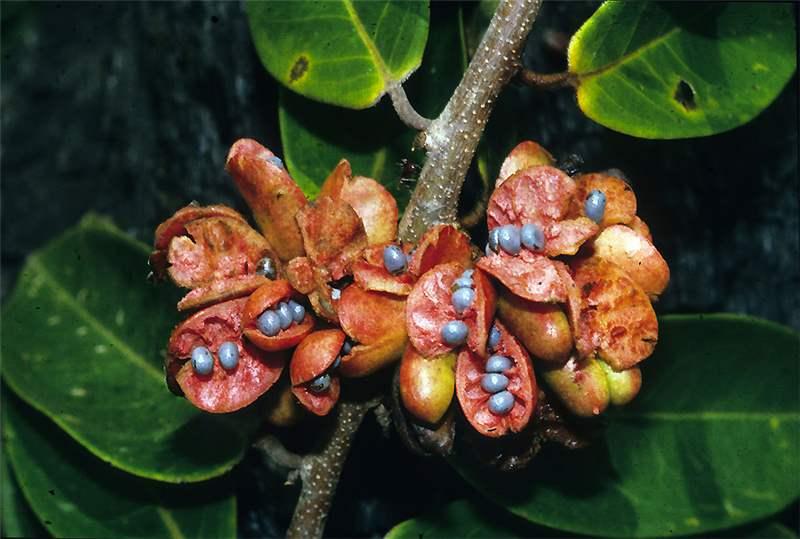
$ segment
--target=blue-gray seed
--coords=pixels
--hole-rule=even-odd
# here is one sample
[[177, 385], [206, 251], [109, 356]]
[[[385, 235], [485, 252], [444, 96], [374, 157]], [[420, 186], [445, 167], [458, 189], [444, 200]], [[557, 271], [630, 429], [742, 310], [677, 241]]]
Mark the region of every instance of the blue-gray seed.
[[326, 373], [318, 377], [311, 381], [309, 385], [309, 389], [313, 392], [318, 393], [326, 391], [330, 387], [331, 379], [330, 375]]
[[512, 361], [508, 357], [500, 355], [493, 355], [489, 357], [486, 363], [485, 370], [488, 373], [502, 373], [506, 371], [512, 367]]
[[284, 165], [282, 161], [279, 157], [275, 156], [271, 156], [266, 159], [266, 160], [276, 166], [280, 168], [284, 168]]
[[493, 325], [490, 331], [488, 340], [487, 345], [490, 351], [495, 349], [499, 343], [501, 335], [499, 328], [495, 325]]
[[239, 358], [239, 350], [237, 344], [230, 341], [226, 341], [221, 344], [218, 350], [218, 358], [220, 363], [224, 369], [229, 370], [233, 369], [237, 366]]
[[343, 345], [341, 350], [343, 354], [347, 355], [351, 352], [353, 344], [348, 340], [350, 339], [346, 339]]
[[293, 317], [291, 309], [286, 302], [280, 302], [276, 311], [280, 320], [280, 325], [281, 329], [286, 329], [291, 325], [293, 321]]
[[606, 196], [603, 191], [595, 189], [590, 192], [586, 199], [584, 208], [586, 216], [598, 224], [603, 220], [606, 204]]
[[277, 277], [277, 270], [274, 261], [268, 257], [264, 257], [258, 261], [256, 268], [256, 274], [262, 275], [274, 281]]
[[512, 394], [508, 390], [502, 391], [491, 396], [488, 401], [488, 406], [491, 412], [497, 415], [506, 415], [513, 408], [515, 400]]
[[266, 335], [271, 337], [277, 335], [281, 329], [280, 317], [275, 311], [267, 310], [258, 317], [257, 326], [260, 331]]
[[335, 288], [331, 288], [331, 299], [335, 301], [338, 301], [341, 297], [342, 290]]
[[504, 225], [500, 230], [498, 238], [501, 249], [507, 253], [513, 255], [515, 255], [519, 253], [521, 249], [521, 244], [520, 231], [518, 227], [514, 225]]
[[488, 246], [492, 251], [497, 252], [499, 248], [499, 241], [500, 227], [496, 227], [489, 232], [489, 237]]
[[462, 278], [472, 279], [472, 277], [474, 274], [475, 269], [466, 269], [461, 275]]
[[505, 390], [508, 386], [509, 380], [505, 375], [497, 373], [488, 373], [482, 376], [481, 384], [482, 388], [486, 391], [493, 394]]
[[389, 245], [384, 248], [383, 253], [383, 260], [386, 270], [393, 274], [400, 273], [406, 269], [407, 263], [407, 257], [400, 247], [393, 245]]
[[442, 326], [441, 333], [442, 339], [444, 343], [450, 346], [457, 346], [463, 344], [466, 340], [468, 332], [468, 328], [464, 322], [459, 320], [454, 320], [446, 323]]
[[211, 373], [213, 369], [213, 357], [208, 348], [201, 346], [193, 348], [191, 355], [191, 362], [193, 370], [200, 375], [206, 375]]
[[464, 288], [473, 288], [474, 284], [473, 280], [469, 277], [461, 276], [454, 281], [452, 287], [453, 290]]
[[288, 305], [291, 311], [293, 320], [298, 323], [300, 323], [304, 320], [305, 314], [305, 307], [293, 300], [288, 301]]
[[495, 253], [494, 252], [491, 248], [489, 243], [488, 242], [485, 246], [485, 256], [489, 257], [493, 255]]
[[458, 288], [452, 295], [452, 304], [457, 313], [461, 314], [475, 301], [475, 291], [471, 288], [465, 287], [463, 288]]
[[330, 369], [334, 370], [338, 368], [340, 365], [342, 360], [341, 356], [337, 356], [330, 368]]
[[521, 243], [527, 248], [531, 250], [541, 250], [544, 246], [544, 234], [541, 228], [537, 225], [533, 223], [526, 223], [521, 229]]

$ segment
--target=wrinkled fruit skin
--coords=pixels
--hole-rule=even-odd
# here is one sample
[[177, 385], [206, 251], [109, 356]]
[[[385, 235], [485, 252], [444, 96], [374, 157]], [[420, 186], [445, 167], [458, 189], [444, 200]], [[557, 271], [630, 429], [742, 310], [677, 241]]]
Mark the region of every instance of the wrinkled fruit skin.
[[537, 143], [532, 141], [524, 141], [519, 144], [511, 151], [502, 164], [499, 175], [496, 181], [496, 187], [498, 187], [506, 180], [520, 170], [530, 168], [534, 166], [543, 165], [551, 166], [555, 164], [555, 160], [551, 154]]
[[241, 139], [234, 144], [230, 150], [226, 162], [226, 169], [234, 179], [239, 190], [250, 208], [264, 237], [271, 240], [280, 260], [287, 261], [304, 254], [302, 238], [294, 216], [307, 204], [305, 196], [283, 167], [276, 164], [269, 159], [275, 155], [256, 141], [249, 139]]
[[401, 361], [400, 372], [400, 393], [403, 405], [415, 417], [421, 421], [430, 425], [435, 425], [440, 421], [448, 409], [454, 395], [456, 354], [450, 353], [426, 359], [410, 346], [406, 350]]
[[191, 289], [178, 304], [178, 310], [184, 311], [197, 309], [236, 297], [246, 296], [265, 282], [266, 278], [256, 273], [258, 262], [265, 257], [275, 260], [275, 254], [267, 241], [248, 225], [243, 217], [232, 209], [222, 206], [201, 206], [191, 205], [181, 209], [157, 228], [153, 251], [149, 261], [155, 276], [159, 278], [169, 277], [177, 286]]
[[648, 296], [622, 269], [610, 262], [600, 259], [587, 259], [574, 264], [574, 281], [582, 297], [579, 311], [576, 346], [581, 358], [596, 356], [601, 358], [617, 371], [629, 369], [652, 354], [658, 338], [658, 322]]
[[[457, 225], [439, 223], [425, 232], [416, 244], [398, 241], [398, 205], [388, 190], [375, 180], [355, 174], [345, 159], [330, 172], [315, 200], [307, 200], [279, 157], [253, 139], [240, 139], [229, 151], [225, 166], [253, 214], [258, 231], [237, 211], [221, 205], [183, 207], [157, 228], [149, 262], [154, 276], [189, 290], [177, 309], [194, 313], [173, 330], [164, 364], [169, 388], [203, 410], [223, 414], [249, 405], [276, 384], [289, 357], [289, 373], [264, 402], [266, 422], [279, 426], [292, 426], [308, 412], [323, 417], [331, 412], [342, 392], [341, 376], [383, 380], [374, 374], [396, 363], [392, 392], [394, 421], [408, 445], [423, 453], [448, 454], [452, 449], [460, 412], [474, 431], [497, 448], [518, 445], [508, 465], [512, 468], [534, 455], [543, 440], [575, 442], [566, 422], [542, 412], [562, 407], [575, 417], [592, 417], [635, 398], [643, 385], [639, 363], [651, 355], [658, 339], [658, 323], [652, 303], [669, 285], [669, 268], [637, 210], [636, 196], [621, 172], [575, 173], [576, 165], [558, 161], [533, 140], [520, 142], [504, 160], [487, 203], [488, 245], [479, 249]], [[538, 387], [534, 367], [547, 387]], [[532, 432], [536, 443], [523, 448]]]

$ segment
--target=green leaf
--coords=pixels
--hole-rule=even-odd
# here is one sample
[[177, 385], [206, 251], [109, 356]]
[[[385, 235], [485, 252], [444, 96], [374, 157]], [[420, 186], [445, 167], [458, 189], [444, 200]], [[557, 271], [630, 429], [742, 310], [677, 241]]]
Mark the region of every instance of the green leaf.
[[470, 537], [503, 538], [538, 537], [557, 537], [557, 532], [542, 529], [494, 507], [485, 505], [481, 506], [472, 501], [458, 500], [443, 507], [429, 514], [404, 521], [397, 525], [388, 532], [385, 539], [402, 539]]
[[0, 498], [2, 509], [1, 517], [2, 527], [2, 537], [14, 538], [21, 537], [42, 537], [46, 535], [24, 498], [8, 464], [6, 443], [2, 448], [2, 462], [0, 466], [0, 486], [2, 494]]
[[532, 471], [515, 476], [487, 472], [465, 457], [454, 463], [462, 474], [487, 497], [530, 521], [552, 528], [593, 535], [634, 537], [697, 534], [739, 525], [776, 513], [800, 495], [800, 459], [800, 397], [797, 390], [800, 379], [800, 339], [797, 333], [768, 322], [735, 315], [668, 316], [661, 320], [660, 338], [655, 355], [643, 363], [644, 388], [634, 402], [610, 415], [604, 441], [586, 450], [573, 452], [544, 452], [532, 465]]
[[390, 190], [402, 206], [408, 201], [410, 191], [399, 182], [400, 174], [396, 163], [402, 156], [401, 148], [411, 146], [410, 137], [404, 135], [404, 129], [387, 103], [382, 103], [373, 109], [362, 111], [351, 111], [310, 101], [282, 90], [279, 101], [279, 120], [284, 153], [284, 160], [293, 178], [309, 198], [316, 196], [328, 175], [342, 158], [349, 160], [354, 174], [374, 178]]
[[[309, 198], [315, 196], [329, 173], [343, 157], [349, 160], [354, 174], [371, 177], [385, 185], [395, 195], [401, 210], [408, 201], [411, 189], [400, 182], [400, 170], [396, 163], [403, 158], [411, 158], [411, 148], [415, 132], [405, 127], [399, 120], [387, 99], [371, 110], [354, 111], [312, 102], [285, 91], [280, 95], [279, 116], [285, 161], [292, 176]], [[458, 21], [452, 5], [434, 9], [431, 22], [432, 32], [438, 37], [429, 41], [422, 66], [405, 85], [410, 100], [422, 115], [436, 115], [443, 109], [450, 95], [457, 85], [463, 72], [462, 63], [453, 61], [453, 52], [461, 47]]]
[[175, 309], [176, 293], [167, 287], [155, 287], [146, 283], [148, 247], [128, 238], [109, 223], [95, 217], [90, 217], [29, 257], [13, 293], [2, 311], [2, 368], [4, 380], [23, 400], [42, 412], [98, 457], [130, 473], [169, 482], [200, 481], [226, 472], [243, 456], [247, 441], [236, 418], [205, 415], [183, 399], [173, 396], [165, 385], [162, 364], [167, 338], [178, 319]]
[[350, 108], [361, 109], [374, 105], [391, 85], [404, 81], [420, 64], [427, 39], [429, 19], [428, 2], [404, 0], [378, 1], [334, 0], [323, 2], [308, 1], [268, 2], [249, 0], [247, 6], [251, 34], [262, 63], [272, 75], [288, 88], [300, 94], [323, 102]]
[[784, 525], [778, 522], [768, 522], [748, 530], [746, 534], [730, 535], [733, 537], [746, 537], [770, 539], [796, 539], [798, 536], [797, 532], [790, 529]]
[[188, 537], [236, 537], [236, 502], [225, 482], [218, 480], [203, 484], [176, 486], [137, 478], [119, 471], [98, 460], [70, 439], [43, 416], [15, 399], [7, 398], [4, 404], [4, 437], [11, 462], [25, 497], [48, 531], [58, 537], [167, 537], [177, 539]]
[[787, 3], [743, 2], [605, 2], [574, 36], [569, 47], [569, 70], [580, 78], [577, 93], [579, 107], [593, 120], [612, 129], [637, 137], [667, 139], [706, 136], [732, 129], [751, 120], [773, 101], [790, 78], [796, 66], [796, 47], [793, 6]]

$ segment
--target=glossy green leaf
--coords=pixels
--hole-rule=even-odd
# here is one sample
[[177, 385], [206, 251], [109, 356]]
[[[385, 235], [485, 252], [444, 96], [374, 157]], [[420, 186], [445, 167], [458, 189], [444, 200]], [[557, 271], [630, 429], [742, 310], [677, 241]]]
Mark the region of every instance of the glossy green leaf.
[[252, 0], [246, 3], [252, 37], [262, 62], [269, 72], [285, 86], [302, 95], [327, 103], [358, 109], [370, 107], [384, 94], [389, 86], [404, 81], [420, 64], [428, 33], [429, 14], [427, 1], [404, 0], [378, 1], [336, 0], [317, 2], [307, 0], [267, 2]]
[[[371, 177], [381, 182], [395, 195], [401, 208], [406, 204], [413, 186], [405, 186], [400, 182], [401, 170], [397, 163], [403, 158], [413, 158], [411, 149], [415, 132], [405, 127], [399, 120], [387, 99], [371, 110], [354, 111], [312, 102], [284, 90], [280, 96], [279, 114], [284, 157], [291, 175], [309, 197], [314, 197], [330, 172], [343, 157], [349, 160], [354, 174]], [[421, 114], [431, 116], [440, 113], [463, 73], [463, 64], [453, 61], [453, 52], [461, 48], [458, 21], [454, 6], [445, 6], [432, 12], [431, 29], [437, 38], [429, 41], [422, 66], [405, 85], [411, 101]]]
[[795, 70], [797, 52], [793, 7], [790, 3], [747, 2], [605, 2], [572, 38], [569, 48], [569, 70], [578, 76], [577, 102], [585, 114], [599, 123], [618, 131], [639, 137], [665, 139], [705, 136], [729, 130], [751, 120], [776, 98]]
[[385, 539], [407, 539], [462, 538], [475, 537], [492, 538], [551, 537], [558, 536], [551, 530], [545, 530], [522, 520], [493, 506], [478, 506], [474, 501], [460, 500], [446, 505], [428, 514], [401, 522], [388, 532]]
[[610, 415], [603, 442], [581, 452], [545, 452], [533, 463], [531, 471], [515, 476], [488, 473], [466, 457], [454, 462], [461, 473], [491, 500], [503, 505], [516, 514], [546, 527], [593, 535], [634, 537], [697, 534], [739, 525], [776, 513], [800, 495], [800, 394], [800, 339], [797, 333], [766, 321], [733, 315], [699, 315], [661, 318], [660, 337], [655, 355], [643, 363], [644, 388], [634, 402]]
[[4, 442], [2, 450], [2, 464], [0, 464], [0, 488], [1, 495], [0, 500], [1, 504], [0, 522], [2, 526], [2, 537], [12, 538], [23, 537], [41, 537], [46, 535], [24, 498], [8, 463], [6, 444]]
[[98, 457], [130, 473], [169, 482], [198, 481], [224, 473], [242, 458], [247, 442], [237, 417], [218, 417], [200, 412], [185, 400], [174, 396], [166, 388], [162, 365], [164, 350], [172, 327], [178, 320], [175, 291], [167, 286], [154, 287], [146, 282], [148, 247], [127, 237], [103, 219], [90, 217], [29, 257], [12, 295], [2, 310], [2, 375], [15, 394], [45, 414]]
[[97, 459], [67, 436], [45, 417], [16, 399], [5, 399], [4, 438], [15, 473], [25, 497], [47, 530], [56, 537], [166, 537], [171, 538], [198, 537], [233, 538], [236, 534], [236, 503], [229, 486], [220, 480], [202, 484], [178, 486], [137, 478], [111, 467]]

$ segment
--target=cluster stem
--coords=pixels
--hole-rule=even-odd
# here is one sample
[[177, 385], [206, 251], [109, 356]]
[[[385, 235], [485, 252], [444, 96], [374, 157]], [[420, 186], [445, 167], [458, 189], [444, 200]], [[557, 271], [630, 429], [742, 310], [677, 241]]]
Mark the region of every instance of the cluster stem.
[[[494, 105], [502, 89], [519, 72], [521, 52], [543, 0], [501, 0], [481, 41], [461, 81], [442, 112], [434, 121], [424, 118], [414, 110], [400, 84], [389, 88], [388, 92], [400, 119], [409, 126], [421, 132], [426, 159], [414, 192], [400, 223], [399, 236], [402, 241], [415, 241], [431, 226], [442, 223], [457, 223], [458, 200], [465, 177]], [[327, 516], [350, 445], [366, 413], [378, 403], [372, 402], [341, 402], [338, 407], [333, 430], [320, 452], [289, 460], [297, 465], [296, 472], [302, 482], [301, 491], [287, 534], [291, 538], [322, 538]]]

